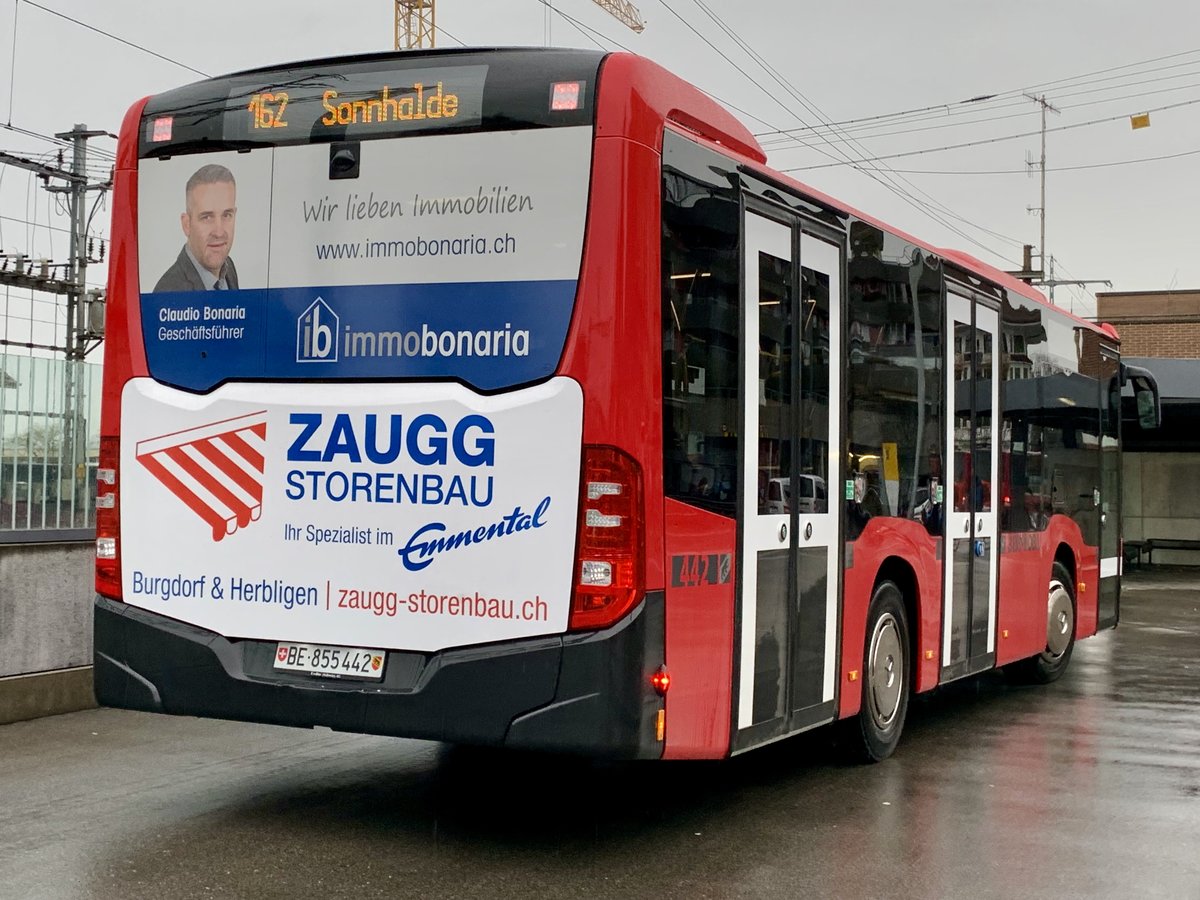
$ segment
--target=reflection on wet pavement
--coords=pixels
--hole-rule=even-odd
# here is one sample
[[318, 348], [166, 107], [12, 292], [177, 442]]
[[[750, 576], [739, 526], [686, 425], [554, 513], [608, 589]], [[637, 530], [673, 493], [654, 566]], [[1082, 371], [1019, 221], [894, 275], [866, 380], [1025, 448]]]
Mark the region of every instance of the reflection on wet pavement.
[[533, 897], [1200, 897], [1200, 572], [1150, 570], [1126, 581], [1121, 628], [1078, 644], [1069, 673], [1049, 688], [1012, 687], [998, 673], [957, 684], [915, 702], [898, 755], [877, 767], [843, 767], [822, 731], [721, 763], [612, 765], [450, 748], [425, 743], [99, 710], [0, 727], [0, 897]]

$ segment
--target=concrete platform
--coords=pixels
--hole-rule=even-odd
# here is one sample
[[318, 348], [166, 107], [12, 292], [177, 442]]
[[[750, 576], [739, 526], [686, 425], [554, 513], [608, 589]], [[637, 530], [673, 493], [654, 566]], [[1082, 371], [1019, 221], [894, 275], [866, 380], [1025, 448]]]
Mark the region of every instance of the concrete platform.
[[47, 672], [0, 678], [0, 725], [47, 716], [58, 715], [97, 707], [93, 691], [91, 665]]

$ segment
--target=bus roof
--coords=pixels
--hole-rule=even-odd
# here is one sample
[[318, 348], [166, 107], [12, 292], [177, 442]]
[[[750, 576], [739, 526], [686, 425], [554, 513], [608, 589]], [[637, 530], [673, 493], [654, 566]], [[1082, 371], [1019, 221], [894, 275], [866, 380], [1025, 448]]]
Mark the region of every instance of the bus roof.
[[[840, 213], [852, 216], [894, 234], [999, 287], [1050, 308], [1083, 326], [1117, 340], [1116, 329], [1086, 320], [1052, 303], [1033, 286], [963, 251], [940, 247], [916, 237], [786, 174], [771, 168], [765, 153], [753, 134], [718, 102], [694, 86], [649, 60], [634, 54], [614, 53], [606, 59], [603, 74], [605, 81], [617, 76], [627, 81], [642, 99], [660, 101], [654, 104], [663, 121], [676, 124], [696, 136], [719, 145], [722, 151], [733, 155], [757, 175], [780, 184]], [[647, 90], [637, 83], [661, 81], [665, 88], [655, 91]], [[601, 91], [599, 115], [604, 116], [605, 94]]]

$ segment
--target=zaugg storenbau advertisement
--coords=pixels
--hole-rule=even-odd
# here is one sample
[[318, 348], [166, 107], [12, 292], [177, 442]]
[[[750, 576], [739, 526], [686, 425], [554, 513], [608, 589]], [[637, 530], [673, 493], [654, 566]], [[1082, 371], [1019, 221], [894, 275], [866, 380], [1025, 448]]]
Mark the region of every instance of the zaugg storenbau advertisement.
[[124, 388], [122, 418], [122, 549], [124, 591], [127, 602], [234, 637], [424, 650], [563, 631], [566, 627], [572, 574], [583, 400], [576, 382], [551, 376], [563, 348], [580, 266], [590, 160], [590, 128], [565, 128], [508, 133], [450, 135], [361, 142], [358, 177], [332, 179], [329, 143], [142, 160], [139, 172], [139, 256], [142, 320], [151, 379], [135, 379]]

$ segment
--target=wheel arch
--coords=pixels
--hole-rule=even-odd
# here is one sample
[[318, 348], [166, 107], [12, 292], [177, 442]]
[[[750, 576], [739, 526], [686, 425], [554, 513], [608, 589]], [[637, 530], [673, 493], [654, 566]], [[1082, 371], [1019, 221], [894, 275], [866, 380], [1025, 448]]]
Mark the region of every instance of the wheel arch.
[[1080, 586], [1076, 555], [1073, 549], [1067, 543], [1060, 543], [1055, 550], [1054, 562], [1062, 565], [1069, 574], [1070, 583], [1067, 587], [1071, 599], [1076, 637], [1080, 637], [1081, 624], [1080, 619]]
[[[1039, 653], [1008, 664], [1004, 667], [1006, 673], [1014, 682], [1026, 684], [1047, 684], [1058, 679], [1066, 669], [1071, 659], [1074, 644], [1078, 636], [1078, 605], [1076, 556], [1069, 546], [1061, 543], [1056, 549], [1054, 559], [1047, 580], [1050, 586], [1046, 625], [1047, 643], [1044, 649]], [[1070, 614], [1073, 622], [1062, 621], [1065, 627], [1060, 633], [1069, 636], [1061, 650], [1054, 649], [1053, 638], [1056, 617], [1065, 617], [1065, 611], [1056, 612], [1055, 601], [1057, 591], [1052, 589], [1059, 579], [1057, 572], [1059, 565], [1066, 573], [1067, 584], [1061, 585], [1070, 602]]]
[[1059, 544], [1055, 551], [1054, 562], [1061, 563], [1068, 572], [1071, 578], [1072, 582], [1070, 586], [1072, 597], [1075, 597], [1077, 593], [1077, 585], [1078, 573], [1076, 557], [1074, 552], [1070, 546], [1064, 542]]

